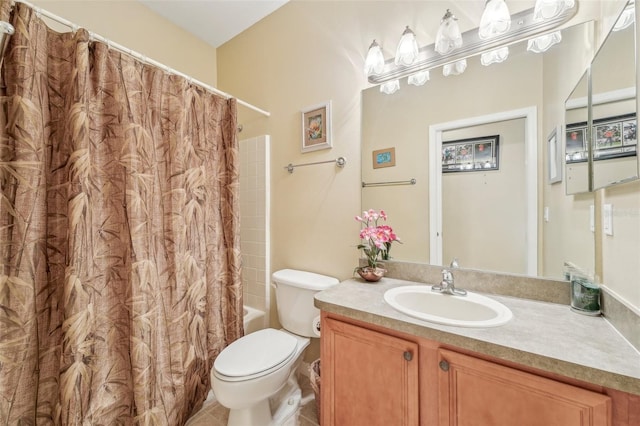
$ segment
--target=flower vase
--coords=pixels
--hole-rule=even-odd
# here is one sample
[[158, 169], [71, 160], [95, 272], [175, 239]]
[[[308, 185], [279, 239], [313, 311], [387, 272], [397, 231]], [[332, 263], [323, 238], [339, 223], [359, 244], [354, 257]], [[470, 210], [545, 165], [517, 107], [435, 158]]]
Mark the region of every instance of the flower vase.
[[359, 267], [355, 270], [361, 278], [369, 282], [376, 282], [380, 280], [384, 276], [386, 269], [378, 267], [365, 266], [363, 267]]

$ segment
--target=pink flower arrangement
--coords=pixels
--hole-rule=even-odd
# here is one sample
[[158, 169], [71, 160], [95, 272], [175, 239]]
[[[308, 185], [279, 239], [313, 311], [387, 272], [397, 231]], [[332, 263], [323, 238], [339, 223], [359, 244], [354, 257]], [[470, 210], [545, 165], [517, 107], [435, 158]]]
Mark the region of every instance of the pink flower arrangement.
[[367, 260], [369, 266], [375, 268], [379, 260], [388, 260], [390, 248], [393, 241], [401, 242], [394, 232], [390, 225], [378, 225], [379, 220], [387, 221], [387, 215], [383, 210], [377, 211], [371, 209], [363, 212], [363, 217], [357, 216], [354, 219], [362, 224], [362, 228], [359, 235], [363, 242], [356, 247], [362, 249], [366, 256]]

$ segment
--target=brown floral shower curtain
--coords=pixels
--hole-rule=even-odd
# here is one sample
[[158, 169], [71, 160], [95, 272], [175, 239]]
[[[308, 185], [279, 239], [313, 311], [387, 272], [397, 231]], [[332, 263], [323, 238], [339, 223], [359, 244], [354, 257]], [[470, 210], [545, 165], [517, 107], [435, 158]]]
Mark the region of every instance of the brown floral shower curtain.
[[0, 423], [4, 425], [115, 425], [120, 424], [181, 425], [204, 399], [209, 388], [209, 374], [213, 359], [225, 346], [242, 335], [242, 298], [240, 273], [236, 103], [213, 94], [92, 40], [85, 30], [61, 34], [50, 30], [29, 7], [2, 1], [2, 17], [16, 28], [4, 55], [0, 153]]

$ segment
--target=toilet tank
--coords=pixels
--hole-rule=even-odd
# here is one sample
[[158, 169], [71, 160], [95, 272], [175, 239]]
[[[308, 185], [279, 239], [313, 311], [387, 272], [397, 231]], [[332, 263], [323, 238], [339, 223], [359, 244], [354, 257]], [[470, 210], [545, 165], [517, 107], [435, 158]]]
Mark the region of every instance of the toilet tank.
[[279, 320], [283, 328], [300, 336], [313, 337], [319, 337], [319, 322], [320, 312], [314, 305], [314, 295], [339, 283], [338, 279], [331, 277], [309, 272], [290, 269], [286, 269], [273, 272], [272, 277], [275, 287], [276, 303]]

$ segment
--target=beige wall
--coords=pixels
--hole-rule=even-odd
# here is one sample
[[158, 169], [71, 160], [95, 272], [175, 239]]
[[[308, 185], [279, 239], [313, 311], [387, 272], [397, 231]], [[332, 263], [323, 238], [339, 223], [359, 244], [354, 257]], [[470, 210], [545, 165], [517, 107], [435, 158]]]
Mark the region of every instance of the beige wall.
[[[166, 21], [135, 1], [35, 1], [37, 5], [206, 83], [215, 85], [217, 79], [220, 88], [273, 113], [270, 119], [240, 107], [240, 121], [246, 126], [242, 138], [268, 134], [272, 135], [272, 269], [291, 267], [325, 273], [343, 279], [349, 277], [359, 257], [356, 249], [358, 224], [351, 218], [360, 211], [360, 122], [361, 90], [370, 87], [361, 73], [365, 52], [374, 36], [382, 42], [386, 57], [392, 56], [400, 30], [406, 24], [412, 25], [422, 43], [432, 42], [436, 27], [423, 16], [439, 16], [442, 11], [426, 14], [419, 11], [427, 2], [311, 1], [294, 0], [247, 31], [216, 50]], [[333, 149], [304, 154], [300, 153], [300, 109], [330, 99], [333, 103]], [[636, 254], [619, 238], [601, 240], [603, 270], [612, 271], [607, 284], [635, 306], [640, 307], [638, 272], [630, 269], [617, 253], [621, 250]], [[637, 183], [606, 191], [606, 199], [622, 206], [620, 219], [616, 219], [615, 227], [624, 235], [625, 218], [637, 218]], [[344, 155], [349, 162], [342, 171], [329, 164], [300, 168], [290, 175], [283, 169], [285, 164], [329, 160]], [[604, 2], [580, 2], [580, 15], [594, 16], [593, 10], [617, 9], [622, 2], [617, 0]], [[545, 110], [541, 133], [546, 135], [561, 118], [559, 111]], [[541, 194], [541, 206], [547, 197], [562, 198], [558, 184], [552, 192]], [[461, 16], [463, 30], [474, 26]], [[558, 89], [557, 98], [562, 101], [569, 94]], [[597, 30], [604, 31], [612, 24], [605, 22]], [[567, 72], [557, 78], [568, 78]]]
[[[216, 49], [161, 17], [137, 1], [131, 0], [92, 0], [82, 1], [35, 0], [31, 3], [101, 36], [124, 46], [178, 71], [215, 87], [217, 75]], [[59, 31], [70, 31], [66, 28], [58, 26]]]
[[[361, 90], [369, 87], [362, 73], [365, 52], [372, 39], [379, 38], [386, 56], [391, 58], [401, 27], [410, 24], [421, 42], [427, 44], [433, 41], [436, 25], [423, 17], [441, 15], [430, 2], [410, 2], [356, 1], [338, 2], [294, 0], [218, 49], [218, 77], [221, 88], [270, 111], [273, 115], [267, 119], [241, 109], [240, 116], [248, 136], [268, 133], [272, 139], [272, 269], [291, 267], [328, 274], [343, 279], [350, 276], [359, 256], [356, 249], [358, 224], [351, 218], [360, 211], [360, 136], [365, 130], [361, 130]], [[539, 223], [540, 229], [570, 250], [585, 245], [593, 247], [593, 235], [588, 229], [588, 212], [594, 196], [566, 197], [562, 184], [549, 186], [539, 192], [539, 206], [550, 205], [553, 211], [562, 211], [566, 203], [578, 211], [577, 216], [556, 217], [556, 228]], [[305, 154], [300, 153], [300, 109], [327, 100], [333, 101], [334, 149]], [[578, 69], [589, 60], [581, 56], [573, 67], [548, 71], [545, 78], [557, 81], [543, 94], [556, 103], [539, 116], [539, 155], [546, 160], [546, 135], [564, 120], [562, 105], [580, 75]], [[579, 22], [598, 15], [604, 10], [618, 9], [622, 2], [617, 0], [605, 2], [580, 1]], [[330, 160], [342, 155], [348, 158], [348, 165], [342, 170], [327, 165], [299, 168], [290, 176], [283, 168], [286, 164]], [[407, 134], [396, 132], [381, 148], [398, 146]], [[635, 300], [634, 289], [622, 287], [621, 296]], [[540, 185], [546, 183], [546, 170], [542, 161], [539, 168]], [[595, 34], [599, 39], [611, 22], [596, 26]], [[543, 264], [558, 261], [552, 252], [545, 255]], [[405, 226], [391, 214], [390, 223], [395, 228]], [[581, 238], [570, 239], [564, 232], [580, 232]], [[463, 16], [460, 20], [464, 31], [472, 25]], [[433, 97], [435, 103], [446, 104], [446, 96]], [[392, 209], [386, 205], [375, 206], [371, 201], [367, 207]], [[430, 13], [420, 12], [425, 7], [432, 7]], [[593, 251], [587, 251], [587, 257], [593, 260]], [[429, 220], [425, 203], [425, 214], [423, 220]], [[397, 161], [403, 161], [401, 154], [397, 152]]]

